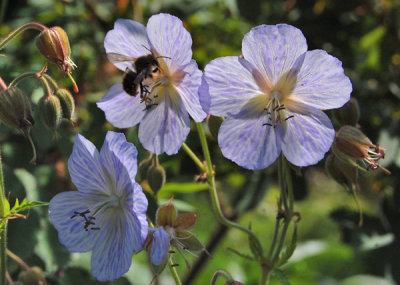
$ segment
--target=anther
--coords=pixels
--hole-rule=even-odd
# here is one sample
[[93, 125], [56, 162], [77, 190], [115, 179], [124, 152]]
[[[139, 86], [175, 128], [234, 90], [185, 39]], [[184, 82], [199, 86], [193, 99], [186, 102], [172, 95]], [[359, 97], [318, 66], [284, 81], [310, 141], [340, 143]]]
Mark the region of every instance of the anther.
[[272, 124], [270, 123], [264, 123], [263, 126], [268, 125], [268, 126], [272, 126]]
[[180, 265], [176, 263], [172, 265], [170, 266], [172, 267], [176, 267]]
[[279, 105], [277, 105], [271, 110], [275, 111], [281, 106]]
[[174, 250], [170, 250], [169, 252], [170, 254], [174, 254], [176, 252]]
[[286, 118], [285, 119], [286, 122], [289, 118], [290, 119], [294, 117], [294, 115], [292, 115], [290, 116]]
[[74, 211], [74, 215], [70, 217], [71, 219], [76, 217], [79, 216], [83, 217], [86, 221], [87, 219], [86, 214], [89, 214], [90, 212], [89, 208], [88, 210], [84, 211], [85, 212], [80, 212]]

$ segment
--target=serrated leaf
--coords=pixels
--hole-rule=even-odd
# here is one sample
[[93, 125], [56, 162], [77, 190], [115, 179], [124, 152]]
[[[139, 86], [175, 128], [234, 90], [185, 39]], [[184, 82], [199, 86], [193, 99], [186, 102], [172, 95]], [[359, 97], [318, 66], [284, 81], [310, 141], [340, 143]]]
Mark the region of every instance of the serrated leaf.
[[281, 284], [286, 285], [291, 285], [290, 282], [289, 282], [287, 277], [283, 270], [276, 268], [273, 272], [274, 276], [279, 280]]
[[239, 256], [240, 257], [244, 258], [248, 260], [255, 261], [255, 259], [253, 257], [246, 254], [241, 253], [238, 251], [232, 248], [227, 248], [228, 251], [230, 251], [235, 254]]
[[278, 264], [278, 267], [286, 263], [290, 258], [293, 254], [297, 244], [297, 226], [295, 223], [292, 239], [289, 245], [281, 252], [280, 257]]
[[17, 198], [14, 205], [9, 214], [12, 215], [29, 209], [35, 207], [43, 206], [47, 206], [49, 204], [45, 202], [35, 201], [30, 201], [25, 198], [22, 202], [23, 203], [19, 203], [19, 201]]

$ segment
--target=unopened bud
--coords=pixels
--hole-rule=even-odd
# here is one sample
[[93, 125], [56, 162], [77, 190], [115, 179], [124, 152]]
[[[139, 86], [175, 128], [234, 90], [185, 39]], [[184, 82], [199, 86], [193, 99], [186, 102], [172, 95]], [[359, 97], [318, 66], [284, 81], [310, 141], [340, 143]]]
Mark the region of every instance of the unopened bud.
[[360, 111], [358, 102], [355, 98], [351, 98], [348, 102], [341, 107], [341, 108], [334, 110], [334, 114], [339, 123], [343, 126], [346, 125], [356, 126], [358, 123], [360, 116]]
[[18, 279], [20, 281], [25, 285], [45, 285], [46, 283], [46, 281], [42, 271], [41, 268], [34, 266], [36, 267], [32, 267], [31, 270], [27, 271], [24, 271], [19, 274]]
[[62, 116], [62, 110], [60, 100], [54, 95], [47, 95], [49, 96], [44, 96], [39, 100], [38, 105], [38, 110], [42, 121], [44, 125], [53, 131], [56, 131], [60, 124]]
[[28, 98], [18, 87], [14, 86], [5, 90], [0, 91], [0, 120], [11, 127], [20, 130], [25, 136], [29, 131], [34, 123], [32, 116], [31, 105]]
[[332, 150], [337, 157], [342, 160], [360, 168], [366, 170], [381, 168], [385, 172], [390, 175], [390, 172], [378, 164], [379, 159], [384, 158], [385, 154], [385, 149], [373, 144], [358, 128], [346, 125], [342, 127], [336, 134], [334, 142], [332, 146]]
[[36, 38], [36, 43], [37, 47], [42, 54], [51, 62], [58, 65], [64, 73], [70, 73], [71, 69], [75, 67], [75, 65], [70, 58], [71, 51], [69, 42], [68, 37], [65, 31], [61, 27], [55, 26], [55, 27], [44, 29]]
[[149, 167], [152, 165], [153, 161], [153, 154], [150, 154], [149, 157], [146, 158], [142, 160], [139, 164], [139, 170], [140, 178], [143, 180], [147, 180], [147, 175]]
[[166, 175], [165, 170], [162, 165], [158, 164], [156, 165], [152, 165], [148, 168], [147, 175], [147, 180], [149, 185], [155, 194], [159, 191], [166, 182]]
[[345, 162], [339, 159], [332, 153], [327, 156], [325, 163], [325, 168], [330, 177], [340, 184], [344, 186], [348, 191], [351, 191], [353, 183], [355, 185], [357, 190], [359, 190], [359, 185], [357, 180], [358, 174], [358, 169], [352, 165]]
[[72, 95], [67, 89], [61, 88], [57, 90], [56, 90], [55, 94], [58, 98], [60, 102], [62, 111], [62, 118], [66, 119], [70, 121], [71, 121], [75, 108], [75, 104], [74, 99]]
[[213, 137], [218, 138], [218, 135], [219, 129], [221, 125], [224, 120], [222, 117], [218, 117], [214, 116], [211, 115], [208, 119], [207, 121], [210, 132]]
[[169, 203], [161, 205], [157, 210], [156, 215], [156, 222], [157, 226], [168, 226], [173, 227], [177, 214], [177, 211], [175, 207], [172, 203], [172, 201], [169, 202]]

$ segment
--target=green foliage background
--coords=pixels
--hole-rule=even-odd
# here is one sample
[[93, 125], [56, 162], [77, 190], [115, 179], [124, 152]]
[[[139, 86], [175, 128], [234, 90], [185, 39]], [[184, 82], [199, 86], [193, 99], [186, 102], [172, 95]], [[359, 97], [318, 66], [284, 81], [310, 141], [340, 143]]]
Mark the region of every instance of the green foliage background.
[[[77, 128], [64, 124], [60, 130], [61, 138], [54, 141], [53, 134], [42, 125], [36, 113], [33, 134], [38, 153], [38, 166], [29, 165], [31, 154], [29, 143], [14, 130], [0, 124], [0, 142], [3, 152], [6, 190], [11, 202], [18, 198], [48, 202], [53, 196], [62, 191], [75, 189], [70, 180], [66, 162], [71, 152], [75, 133], [80, 133], [101, 148], [107, 130], [113, 129], [95, 104], [113, 84], [121, 80], [122, 73], [106, 61], [103, 45], [104, 36], [118, 18], [129, 18], [145, 23], [150, 16], [159, 12], [170, 13], [181, 18], [193, 39], [193, 56], [201, 68], [216, 57], [240, 54], [242, 37], [254, 26], [261, 24], [289, 23], [301, 29], [307, 39], [309, 49], [323, 49], [342, 60], [345, 71], [353, 83], [353, 96], [359, 100], [361, 111], [360, 125], [371, 140], [388, 149], [386, 159], [381, 163], [392, 171], [392, 176], [386, 176], [379, 170], [360, 177], [361, 189], [359, 197], [364, 210], [364, 226], [358, 228], [358, 213], [353, 201], [343, 188], [324, 174], [323, 163], [302, 170], [302, 177], [295, 176], [296, 209], [303, 215], [298, 229], [299, 243], [294, 256], [284, 270], [292, 284], [339, 284], [343, 285], [370, 284], [400, 284], [400, 278], [400, 178], [399, 126], [400, 112], [400, 2], [395, 0], [302, 0], [271, 1], [255, 0], [204, 0], [200, 1], [178, 0], [60, 0], [1, 0], [5, 10], [0, 27], [0, 39], [25, 22], [36, 21], [48, 26], [61, 26], [67, 31], [72, 49], [72, 58], [78, 67], [73, 73], [81, 91], [75, 97], [77, 105]], [[249, 253], [246, 236], [236, 230], [227, 230], [217, 224], [212, 215], [205, 184], [195, 184], [192, 177], [198, 173], [196, 166], [181, 150], [176, 156], [161, 155], [160, 160], [167, 172], [167, 183], [159, 194], [159, 203], [173, 195], [181, 211], [193, 211], [199, 214], [198, 224], [194, 231], [206, 244], [210, 239], [215, 248], [202, 266], [193, 266], [199, 272], [186, 284], [208, 284], [214, 271], [220, 267], [230, 271], [235, 278], [246, 284], [256, 284], [260, 272], [257, 265], [232, 253], [227, 248], [233, 248], [245, 254]], [[209, 141], [217, 173], [218, 187], [225, 214], [245, 225], [251, 224], [265, 246], [271, 241], [276, 211], [276, 200], [278, 196], [275, 164], [264, 171], [246, 171], [223, 157], [215, 139], [209, 133]], [[46, 207], [39, 209], [32, 209], [27, 220], [12, 220], [9, 224], [9, 248], [31, 266], [36, 265], [43, 269], [49, 284], [99, 284], [90, 274], [90, 254], [71, 254], [58, 242], [57, 233], [48, 220], [47, 211]], [[1, 51], [8, 58], [0, 57], [0, 74], [7, 83], [22, 72], [41, 69], [46, 62], [34, 45], [35, 31], [28, 31]], [[131, 271], [113, 284], [149, 284], [152, 277], [145, 252], [134, 256]], [[35, 112], [42, 90], [34, 79], [20, 85], [30, 96]], [[139, 161], [148, 154], [139, 144], [136, 127], [123, 131], [139, 150]], [[193, 127], [186, 143], [201, 157], [201, 149], [196, 130]], [[53, 64], [47, 72], [72, 90], [70, 83]], [[9, 271], [15, 281], [22, 268], [10, 260]], [[166, 270], [159, 280], [159, 284], [174, 284]], [[189, 274], [180, 258], [178, 270], [183, 279]], [[271, 284], [278, 284], [278, 280], [272, 280]], [[194, 263], [197, 258], [189, 256]]]

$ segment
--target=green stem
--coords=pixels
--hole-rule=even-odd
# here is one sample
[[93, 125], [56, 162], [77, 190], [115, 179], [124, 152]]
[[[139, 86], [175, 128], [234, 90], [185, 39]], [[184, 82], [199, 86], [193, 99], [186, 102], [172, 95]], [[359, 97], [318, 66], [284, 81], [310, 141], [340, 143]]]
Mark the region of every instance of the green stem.
[[0, 25], [2, 24], [4, 17], [7, 4], [8, 0], [2, 0], [0, 11]]
[[33, 29], [37, 30], [42, 31], [45, 29], [47, 29], [47, 27], [39, 23], [34, 22], [30, 22], [21, 26], [12, 32], [8, 35], [2, 40], [0, 42], [0, 49], [1, 49], [9, 42], [18, 35], [24, 31], [28, 29]]
[[[3, 222], [3, 227], [4, 228], [0, 229], [0, 262], [0, 285], [6, 285], [6, 274], [7, 270], [6, 265], [7, 257], [6, 259], [7, 239], [7, 221]], [[3, 174], [1, 156], [1, 150], [0, 153], [0, 218], [4, 218], [6, 213], [5, 198], [6, 200], [5, 193]]]
[[173, 265], [174, 265], [174, 263], [172, 259], [172, 258], [173, 257], [169, 258], [169, 262], [168, 263], [169, 269], [171, 273], [176, 284], [177, 285], [182, 285], [182, 284], [176, 269]]
[[53, 93], [51, 88], [46, 78], [42, 77], [40, 77], [39, 80], [41, 81], [44, 92], [46, 96], [51, 96]]
[[210, 282], [210, 285], [215, 285], [217, 281], [218, 278], [221, 277], [225, 278], [226, 282], [226, 284], [230, 284], [233, 280], [232, 276], [226, 271], [221, 269], [218, 269], [214, 274]]
[[182, 147], [184, 150], [189, 156], [196, 164], [201, 170], [203, 172], [207, 172], [207, 169], [201, 161], [196, 155], [189, 147], [186, 143], [183, 143]]
[[274, 248], [275, 249], [276, 244], [279, 233], [280, 225], [280, 219], [277, 218], [276, 221], [274, 231], [273, 237], [271, 242], [267, 257], [267, 260], [271, 261], [272, 259], [271, 260]]
[[17, 85], [22, 81], [28, 78], [35, 77], [37, 77], [37, 72], [33, 71], [29, 71], [31, 72], [26, 72], [21, 74], [14, 79], [9, 85], [9, 89], [10, 88]]
[[261, 271], [261, 276], [258, 284], [260, 285], [264, 285], [269, 283], [270, 276], [271, 272], [271, 270], [269, 270], [265, 269]]
[[209, 190], [212, 202], [212, 206], [214, 211], [214, 213], [219, 222], [229, 227], [233, 227], [246, 233], [253, 238], [253, 240], [257, 243], [259, 248], [263, 248], [257, 236], [248, 228], [234, 222], [230, 221], [226, 218], [222, 212], [220, 205], [219, 199], [217, 193], [212, 163], [207, 141], [202, 124], [203, 123], [196, 123], [205, 158], [207, 166], [207, 177], [209, 185]]

